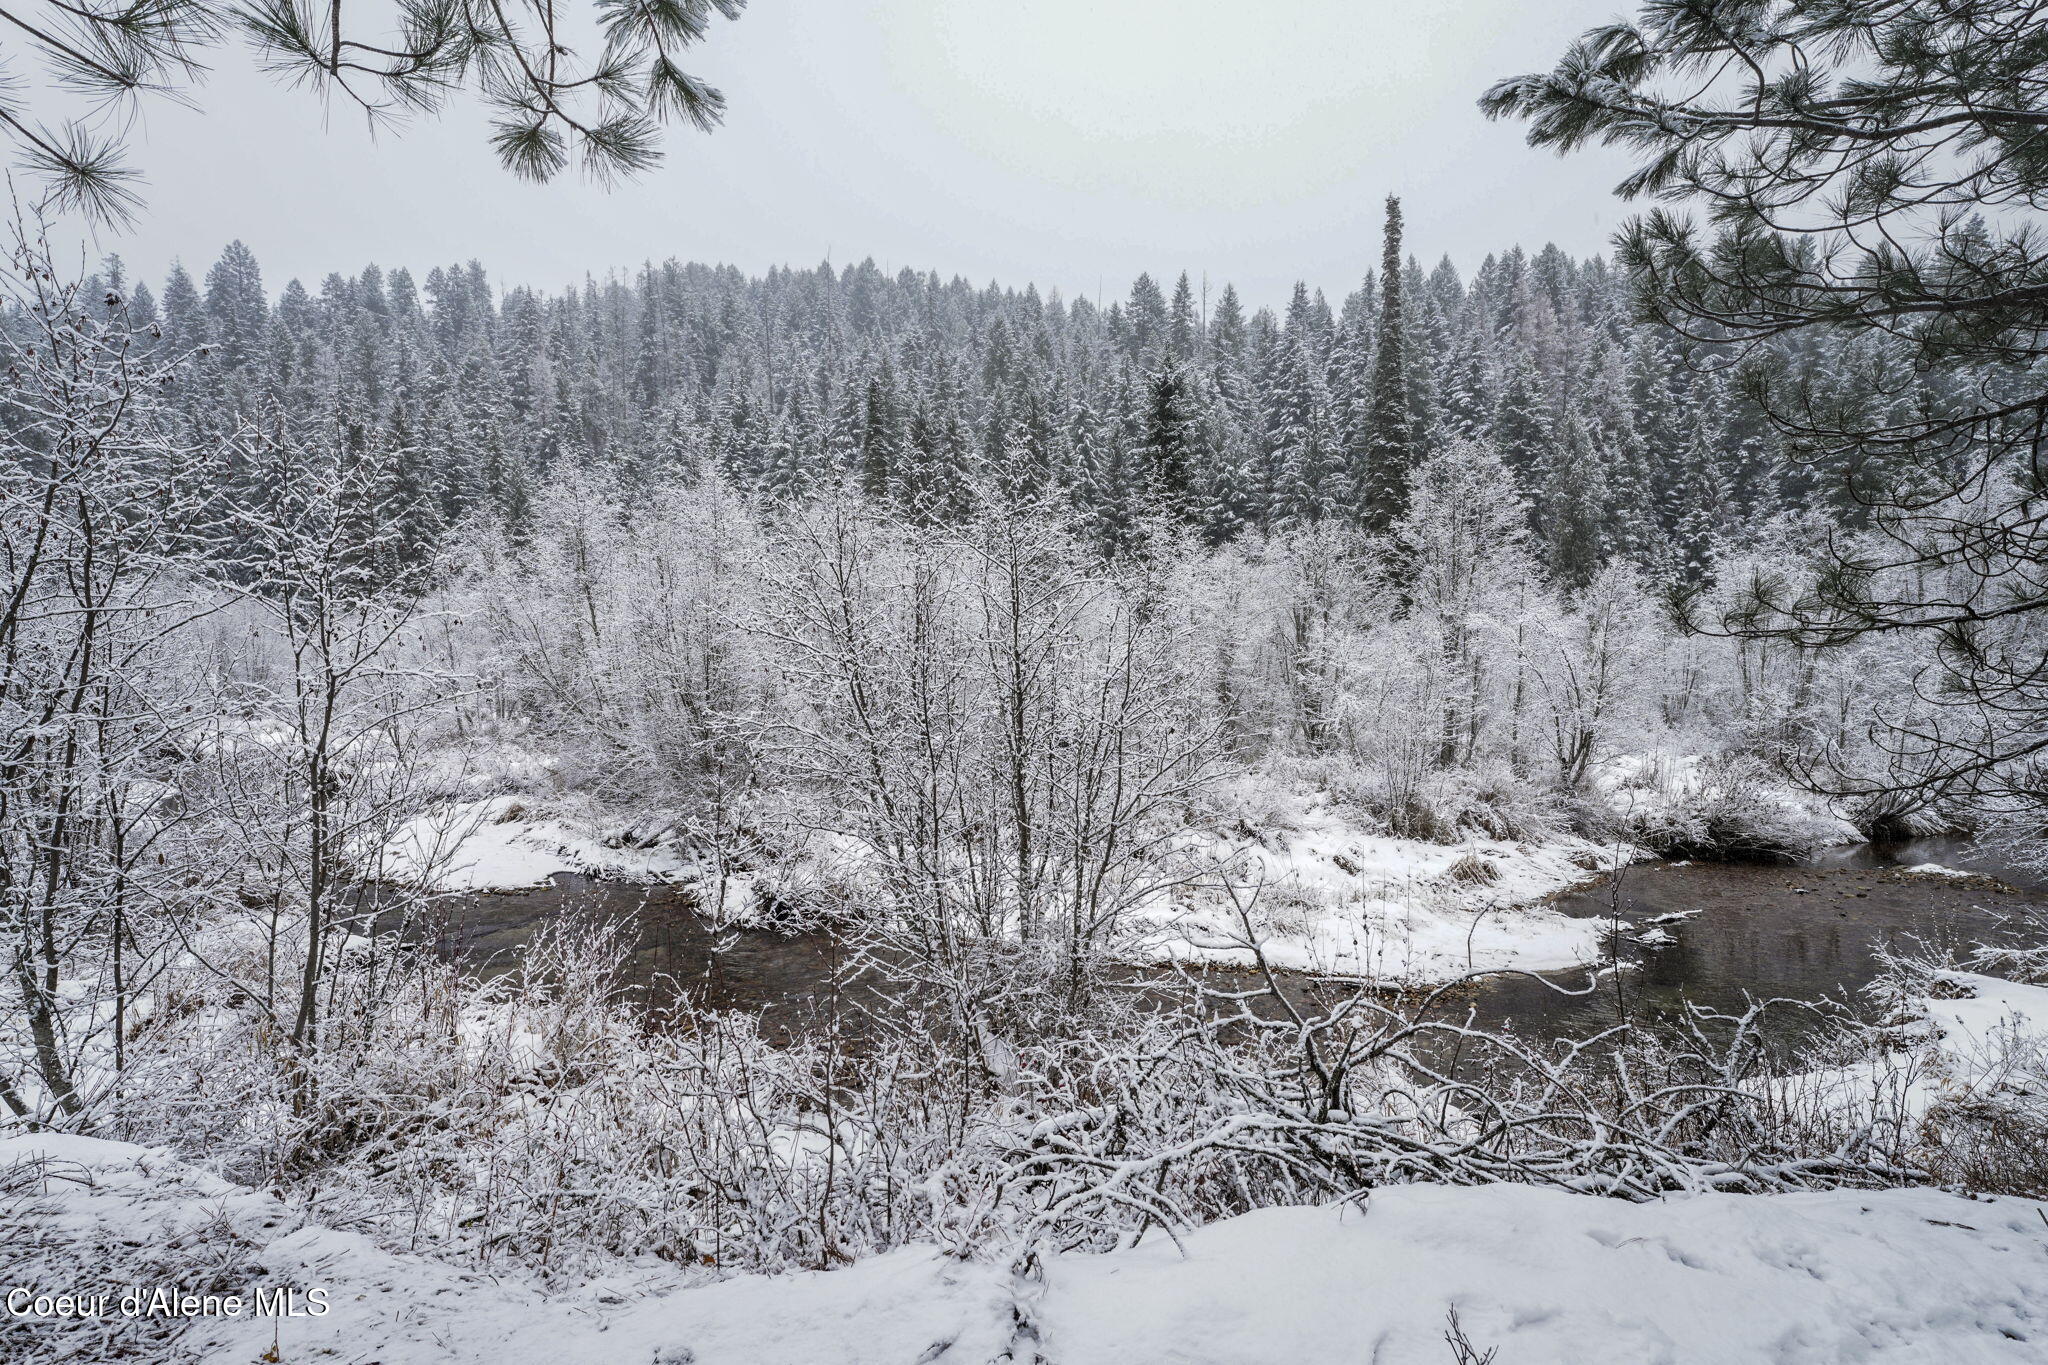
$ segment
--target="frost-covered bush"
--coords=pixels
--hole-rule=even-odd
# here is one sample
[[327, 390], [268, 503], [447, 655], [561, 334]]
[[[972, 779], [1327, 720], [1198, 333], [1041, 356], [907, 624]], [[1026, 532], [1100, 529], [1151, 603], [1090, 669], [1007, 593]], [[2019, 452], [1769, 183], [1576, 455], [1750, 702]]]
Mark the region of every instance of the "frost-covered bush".
[[[1606, 836], [1613, 765], [1647, 753], [1698, 766], [1687, 789], [1656, 793], [1641, 823], [1660, 848], [1777, 855], [1855, 831], [1798, 819], [1803, 781], [1892, 788], [1911, 776], [1870, 739], [1874, 717], [1914, 715], [1914, 659], [1875, 640], [1844, 654], [1680, 632], [1639, 573], [1616, 564], [1569, 592], [1545, 578], [1498, 451], [1456, 442], [1421, 470], [1410, 514], [1388, 539], [1326, 525], [1212, 547], [1163, 522], [1141, 525], [1144, 555], [1105, 562], [1080, 521], [1052, 509], [981, 506], [945, 525], [914, 524], [850, 493], [771, 511], [716, 481], [642, 497], [574, 472], [541, 492], [533, 531], [517, 543], [482, 528], [443, 593], [453, 619], [427, 656], [489, 679], [450, 735], [517, 787], [506, 737], [530, 754], [535, 789], [585, 791], [600, 805], [652, 809], [713, 844], [750, 821], [771, 849], [805, 850], [816, 828], [870, 846], [864, 882], [892, 903], [924, 896], [925, 871], [892, 872], [894, 859], [976, 869], [963, 894], [1031, 920], [1040, 888], [1003, 884], [1055, 835], [1093, 837], [1108, 812], [1069, 808], [1113, 758], [1162, 813], [1227, 771], [1329, 791], [1389, 834], [1442, 842], [1473, 835], [1538, 841], [1563, 829]], [[1869, 796], [1846, 813], [1873, 829], [1900, 830], [1933, 817], [1911, 796]], [[1722, 567], [1729, 584], [1757, 565], [1735, 557]]]
[[1356, 816], [1360, 829], [1434, 843], [1452, 844], [1471, 837], [1536, 842], [1551, 840], [1572, 828], [1571, 803], [1557, 791], [1520, 778], [1505, 765], [1489, 764], [1477, 769], [1426, 770], [1407, 780], [1395, 780], [1386, 770], [1335, 756], [1274, 759], [1249, 779], [1235, 783], [1218, 804], [1253, 827], [1287, 828], [1290, 808], [1304, 792], [1325, 793], [1333, 803]]
[[1901, 1094], [1905, 1102], [1896, 1116], [1900, 1140], [1941, 1182], [1981, 1191], [2048, 1198], [2048, 989], [2048, 948], [1980, 944], [1946, 954], [1929, 953], [1891, 958], [1871, 992], [1888, 1010], [1890, 1055], [1906, 1057], [1917, 1069], [1918, 1086]]
[[143, 1059], [104, 1135], [172, 1145], [239, 1181], [276, 1189], [393, 1245], [574, 1277], [620, 1257], [653, 1257], [719, 1272], [828, 1266], [913, 1241], [939, 1242], [963, 1254], [1008, 1254], [1030, 1245], [1106, 1247], [1151, 1225], [1177, 1229], [1260, 1207], [1327, 1200], [1375, 1183], [1523, 1181], [1637, 1199], [1676, 1189], [1766, 1190], [1911, 1179], [1851, 1136], [1829, 1131], [1818, 1148], [1793, 1141], [1747, 1087], [1761, 1065], [1752, 1020], [1671, 1043], [1619, 1032], [1592, 1046], [1543, 1045], [1458, 1024], [1435, 997], [1406, 1003], [1352, 988], [1309, 997], [1251, 982], [1232, 989], [1195, 975], [1153, 981], [1142, 993], [1072, 976], [1069, 960], [996, 941], [952, 961], [976, 963], [970, 989], [877, 951], [841, 997], [827, 996], [801, 1035], [770, 1043], [753, 1020], [681, 1010], [658, 1016], [618, 991], [618, 938], [593, 927], [542, 940], [520, 970], [485, 982], [390, 943], [357, 942], [337, 981], [335, 1023], [315, 1050], [285, 1054], [214, 972], [180, 982], [192, 1006], [163, 1014], [135, 1040]]
[[1832, 1012], [1794, 1064], [1754, 1085], [1768, 1121], [1794, 1141], [1813, 1146], [1859, 1137], [1888, 1162], [1950, 1188], [2039, 1198], [2048, 1195], [2048, 988], [2048, 952], [2036, 947], [1976, 946], [1886, 956], [1882, 974], [1866, 989], [1867, 1009]]
[[1829, 843], [1842, 841], [1846, 832], [1842, 821], [1816, 812], [1755, 756], [1738, 755], [1644, 764], [1620, 779], [1608, 796], [1619, 815], [1623, 832], [1631, 841], [1671, 858], [1794, 861]]

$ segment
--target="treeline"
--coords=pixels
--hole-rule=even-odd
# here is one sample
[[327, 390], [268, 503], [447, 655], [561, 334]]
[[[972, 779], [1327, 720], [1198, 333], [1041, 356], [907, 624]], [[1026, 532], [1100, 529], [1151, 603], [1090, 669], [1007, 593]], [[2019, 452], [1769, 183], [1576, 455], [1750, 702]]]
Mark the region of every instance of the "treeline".
[[[1633, 322], [1626, 282], [1600, 258], [1576, 262], [1554, 247], [1489, 256], [1468, 281], [1447, 259], [1428, 272], [1400, 252], [1398, 210], [1391, 205], [1382, 267], [1338, 303], [1299, 284], [1284, 312], [1248, 309], [1233, 287], [1144, 276], [1110, 305], [861, 264], [745, 276], [733, 268], [671, 262], [554, 295], [517, 287], [498, 295], [480, 265], [328, 275], [315, 294], [293, 279], [271, 304], [254, 254], [235, 242], [199, 282], [177, 266], [159, 291], [127, 282], [113, 260], [97, 286], [126, 296], [130, 315], [174, 346], [207, 348], [171, 400], [200, 438], [222, 439], [232, 425], [329, 429], [387, 470], [416, 550], [479, 508], [518, 522], [557, 468], [599, 468], [649, 484], [716, 470], [741, 487], [789, 498], [844, 481], [931, 521], [956, 521], [987, 496], [1063, 500], [1114, 553], [1148, 514], [1184, 520], [1212, 542], [1336, 521], [1382, 531], [1395, 523], [1419, 462], [1462, 436], [1490, 441], [1512, 471], [1549, 572], [1573, 586], [1616, 558], [1665, 578], [1703, 575], [1718, 546], [1792, 507], [1857, 519], [1851, 472], [1800, 465], [1704, 357], [1667, 330]], [[1915, 402], [1897, 364], [1868, 341], [1786, 358], [1864, 406]]]

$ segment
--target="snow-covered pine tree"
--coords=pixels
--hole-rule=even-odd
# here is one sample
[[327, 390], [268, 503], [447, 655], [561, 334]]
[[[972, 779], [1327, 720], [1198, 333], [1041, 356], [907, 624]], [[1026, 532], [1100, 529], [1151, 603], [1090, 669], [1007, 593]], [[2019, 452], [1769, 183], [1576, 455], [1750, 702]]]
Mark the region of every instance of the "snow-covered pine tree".
[[1401, 519], [1416, 455], [1406, 349], [1406, 314], [1403, 297], [1403, 220], [1399, 198], [1387, 196], [1381, 259], [1378, 275], [1380, 295], [1372, 374], [1372, 437], [1364, 468], [1352, 472], [1358, 486], [1357, 500], [1361, 518], [1370, 529], [1385, 530]]

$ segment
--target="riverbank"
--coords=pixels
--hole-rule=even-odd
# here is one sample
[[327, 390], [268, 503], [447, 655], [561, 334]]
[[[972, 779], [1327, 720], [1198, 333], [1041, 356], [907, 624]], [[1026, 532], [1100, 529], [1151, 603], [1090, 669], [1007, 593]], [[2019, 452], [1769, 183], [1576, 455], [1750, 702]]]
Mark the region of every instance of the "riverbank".
[[[1336, 804], [1307, 798], [1271, 803], [1232, 828], [1191, 832], [1181, 850], [1239, 888], [1244, 919], [1228, 898], [1188, 887], [1165, 890], [1137, 913], [1119, 952], [1132, 965], [1248, 966], [1254, 937], [1272, 965], [1291, 972], [1420, 987], [1475, 972], [1495, 973], [1459, 997], [1485, 1023], [1547, 1033], [1586, 1033], [1628, 1013], [1674, 1015], [1689, 1001], [1738, 1012], [1750, 998], [1853, 996], [1877, 974], [1881, 952], [2019, 932], [2048, 937], [2048, 889], [2007, 885], [2001, 865], [1957, 838], [1827, 847], [1803, 865], [1642, 859], [1629, 846], [1568, 839], [1528, 842], [1474, 838], [1443, 845], [1370, 833]], [[705, 1006], [773, 1013], [782, 1029], [828, 1000], [844, 952], [830, 921], [802, 914], [807, 894], [857, 871], [857, 854], [834, 844], [837, 862], [810, 851], [744, 870], [719, 863], [653, 819], [634, 824], [502, 797], [462, 804], [409, 826], [389, 852], [393, 870], [443, 888], [435, 927], [447, 945], [477, 961], [506, 960], [540, 927], [568, 914], [624, 924], [638, 976], [669, 978]], [[1629, 969], [1591, 994], [1565, 995], [1527, 972], [1584, 990], [1584, 966], [1619, 960]], [[762, 911], [771, 899], [784, 913], [771, 925]]]
[[[425, 995], [377, 1032], [387, 1043], [379, 1068], [331, 1076], [336, 1118], [393, 1143], [295, 1188], [290, 1203], [206, 1172], [229, 1167], [234, 1132], [192, 1143], [182, 1156], [27, 1134], [0, 1153], [16, 1157], [1, 1239], [37, 1284], [85, 1284], [114, 1270], [231, 1290], [246, 1282], [332, 1291], [333, 1313], [317, 1320], [202, 1319], [160, 1325], [138, 1357], [239, 1365], [267, 1350], [279, 1359], [777, 1365], [998, 1359], [1005, 1350], [1062, 1364], [1147, 1357], [1168, 1348], [1193, 1365], [1376, 1359], [1435, 1365], [1456, 1308], [1459, 1333], [1520, 1360], [1768, 1360], [1784, 1341], [1833, 1359], [2024, 1359], [2048, 1310], [2015, 1284], [2048, 1282], [2038, 1186], [1993, 1185], [2000, 1198], [1867, 1186], [1951, 1182], [1958, 1143], [2038, 1133], [2038, 1026], [2048, 1022], [2048, 990], [1979, 973], [1933, 972], [1915, 1001], [1902, 1001], [1891, 1032], [1833, 1072], [1750, 1070], [1740, 1094], [1757, 1098], [1756, 1168], [1841, 1172], [1844, 1101], [1882, 1088], [1911, 1102], [1884, 1112], [1865, 1187], [1740, 1196], [1708, 1193], [1728, 1167], [1693, 1171], [1638, 1198], [1596, 1199], [1571, 1179], [1404, 1173], [1364, 1196], [1271, 1189], [1244, 1203], [1188, 1204], [1136, 1245], [1093, 1256], [1044, 1247], [1020, 1271], [1008, 1239], [1027, 1220], [1030, 1165], [1069, 1140], [1149, 1190], [1187, 1136], [1164, 1131], [1129, 1149], [1129, 1132], [1170, 1120], [1202, 1087], [1180, 1083], [1125, 1097], [1113, 1147], [1090, 1099], [1040, 1097], [1021, 1119], [1019, 1088], [1038, 1078], [998, 1047], [957, 1058], [975, 1119], [958, 1131], [917, 1128], [920, 1115], [956, 1113], [951, 1093], [907, 1096], [893, 1088], [925, 1074], [923, 1051], [893, 1061], [840, 1050], [803, 1013], [829, 1007], [838, 940], [719, 923], [686, 881], [644, 884], [558, 875], [543, 889], [455, 893], [442, 903], [472, 960], [577, 912], [624, 921], [638, 970], [693, 960], [703, 1002], [788, 1022], [791, 1042], [757, 1047], [752, 1020], [691, 1021], [649, 1031], [587, 972], [533, 988], [451, 977], [445, 995]], [[1724, 897], [1765, 917], [1784, 904], [1807, 916], [1805, 933], [1934, 903], [1962, 912], [1997, 894], [2034, 902], [1979, 877], [1908, 868], [1731, 868], [1697, 863], [1630, 869], [1546, 907], [1631, 945], [1679, 949], [1710, 928], [1733, 942], [1758, 931], [1712, 906], [1670, 918], [1707, 878], [1732, 879]], [[928, 1194], [1003, 1155], [1020, 1174], [982, 1186], [1019, 1199], [1019, 1220], [965, 1229]], [[1367, 1150], [1383, 1126], [1451, 1109], [1353, 1076], [1361, 1098], [1385, 1111], [1290, 1119]], [[1327, 831], [1273, 843], [1276, 865], [1319, 872], [1354, 846], [1326, 844]], [[1506, 975], [1448, 1003], [1493, 1024]], [[1093, 1063], [1156, 1061], [1154, 1041], [1098, 1047]], [[502, 1232], [471, 1234], [476, 1209], [515, 1209]], [[814, 1243], [808, 1231], [830, 1211], [852, 1238]], [[1212, 1122], [1282, 1122], [1272, 1111], [1222, 1108]], [[1522, 1038], [1558, 1036], [1551, 1019], [1515, 1017]], [[829, 1273], [732, 1274], [748, 1267], [835, 1265]], [[1637, 998], [1647, 967], [1607, 976]], [[794, 1227], [805, 1234], [771, 1255], [761, 1242]], [[448, 1037], [416, 1020], [459, 1019]]]
[[[1582, 917], [1557, 912], [1550, 900], [1640, 856], [1633, 846], [1562, 836], [1535, 841], [1472, 837], [1448, 844], [1377, 834], [1332, 801], [1307, 796], [1272, 800], [1256, 819], [1188, 830], [1166, 843], [1156, 887], [1137, 897], [1109, 951], [1132, 962], [1250, 966], [1255, 941], [1272, 965], [1288, 970], [1402, 983], [1432, 983], [1476, 971], [1554, 971], [1599, 961], [1602, 930]], [[682, 893], [719, 929], [753, 929], [772, 907], [781, 918], [802, 920], [819, 892], [861, 876], [864, 850], [845, 839], [812, 838], [762, 865], [739, 868], [692, 844], [659, 819], [631, 823], [593, 813], [543, 812], [516, 797], [459, 802], [407, 823], [382, 851], [381, 875], [451, 893], [533, 893], [557, 878], [592, 878], [663, 889], [656, 900]], [[1214, 889], [1227, 880], [1235, 895]]]

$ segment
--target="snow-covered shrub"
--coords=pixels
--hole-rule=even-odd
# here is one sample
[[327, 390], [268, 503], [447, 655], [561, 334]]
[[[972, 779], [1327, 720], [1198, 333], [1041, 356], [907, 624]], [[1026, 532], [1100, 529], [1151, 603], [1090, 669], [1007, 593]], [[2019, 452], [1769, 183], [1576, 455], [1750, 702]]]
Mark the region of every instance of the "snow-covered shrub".
[[1450, 880], [1460, 885], [1475, 886], [1491, 885], [1499, 880], [1500, 874], [1498, 866], [1477, 854], [1467, 853], [1451, 864], [1444, 875]]
[[936, 1241], [965, 1254], [1009, 1255], [1030, 1245], [1106, 1247], [1148, 1225], [1182, 1228], [1259, 1207], [1328, 1200], [1376, 1183], [1523, 1181], [1637, 1199], [1674, 1189], [1766, 1190], [1911, 1179], [1844, 1138], [1813, 1150], [1774, 1128], [1747, 1083], [1760, 1065], [1753, 1024], [1679, 1047], [1619, 1033], [1598, 1046], [1552, 1048], [1459, 1024], [1441, 1008], [1455, 984], [1417, 1001], [1335, 986], [1313, 997], [1261, 981], [1230, 987], [1192, 973], [1122, 990], [1067, 957], [996, 938], [935, 964], [879, 937], [842, 995], [827, 994], [802, 1032], [770, 1042], [752, 1019], [679, 1010], [664, 1016], [619, 992], [620, 938], [593, 925], [543, 938], [518, 970], [484, 982], [391, 941], [357, 941], [338, 967], [332, 1024], [314, 1050], [279, 1051], [266, 1023], [227, 983], [250, 966], [216, 943], [213, 963], [178, 984], [197, 1004], [159, 1017], [134, 1040], [137, 1067], [104, 1135], [166, 1143], [240, 1181], [277, 1189], [396, 1247], [577, 1277], [621, 1257], [652, 1257], [716, 1272], [829, 1266], [913, 1241]]
[[1626, 772], [1609, 790], [1609, 800], [1619, 813], [1622, 829], [1631, 841], [1671, 858], [1793, 861], [1844, 837], [1843, 821], [1816, 812], [1757, 758], [1736, 755], [1646, 763]]
[[1773, 1125], [1797, 1142], [1813, 1147], [1855, 1138], [1928, 1181], [1974, 1191], [2040, 1197], [2048, 1193], [2048, 987], [2048, 950], [1979, 945], [1885, 956], [1884, 972], [1867, 988], [1868, 1010], [1833, 1012], [1792, 1067], [1753, 1086]]
[[1325, 792], [1333, 803], [1357, 814], [1361, 828], [1431, 843], [1452, 844], [1471, 837], [1538, 842], [1554, 839], [1570, 826], [1566, 803], [1554, 791], [1519, 778], [1505, 766], [1491, 765], [1477, 769], [1420, 770], [1399, 779], [1384, 768], [1335, 757], [1271, 759], [1254, 778], [1234, 785], [1232, 800], [1252, 817], [1261, 805], [1272, 811], [1265, 823], [1286, 827], [1282, 809], [1290, 804], [1290, 789]]
[[1891, 1010], [1894, 1046], [1920, 1069], [1919, 1083], [1900, 1116], [1903, 1135], [1940, 1182], [1980, 1191], [2048, 1198], [2048, 988], [2048, 948], [1979, 944], [1955, 953], [1892, 957], [1871, 993]]

